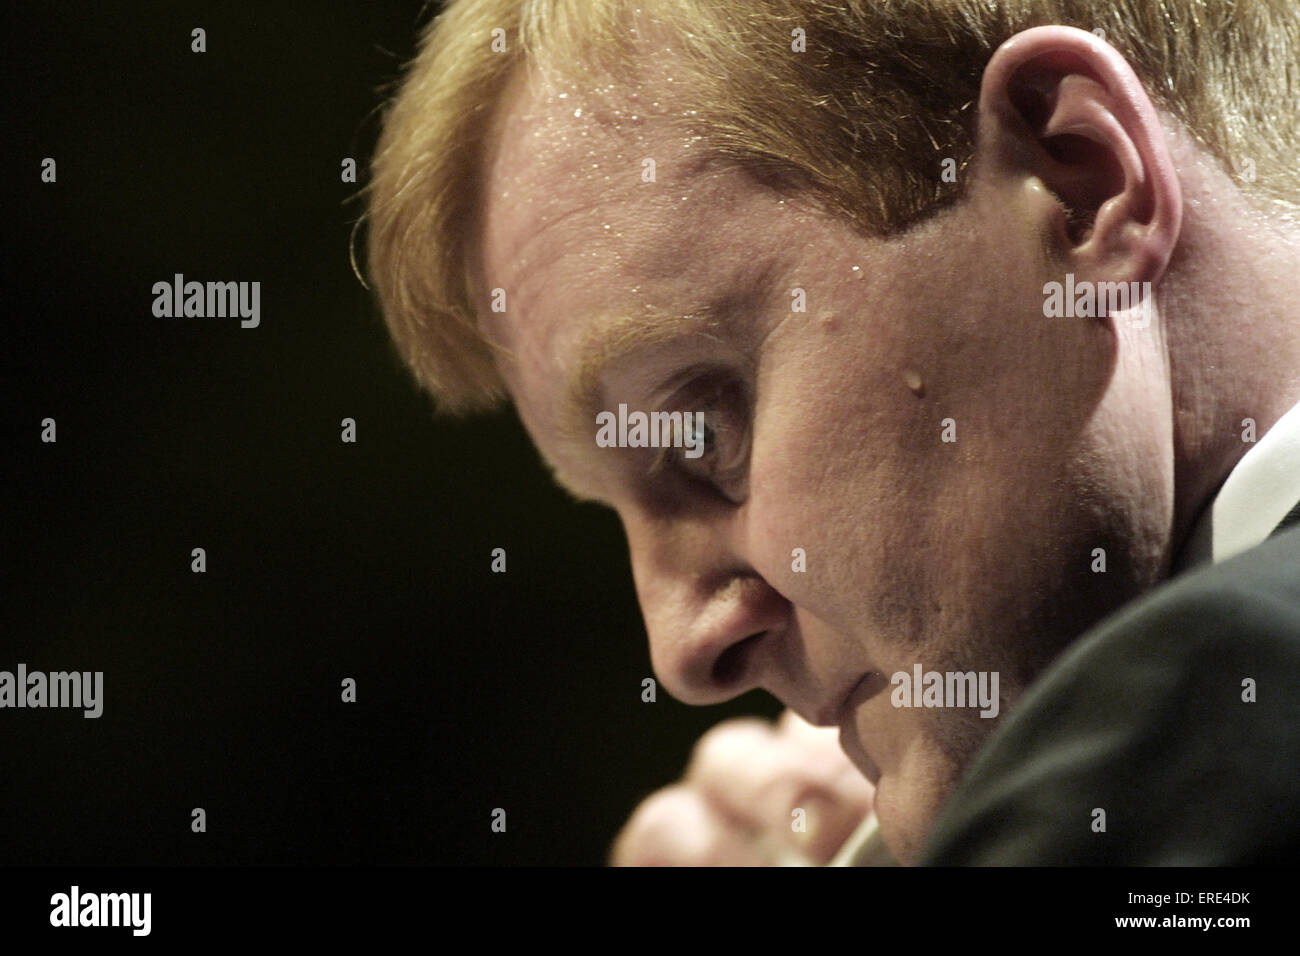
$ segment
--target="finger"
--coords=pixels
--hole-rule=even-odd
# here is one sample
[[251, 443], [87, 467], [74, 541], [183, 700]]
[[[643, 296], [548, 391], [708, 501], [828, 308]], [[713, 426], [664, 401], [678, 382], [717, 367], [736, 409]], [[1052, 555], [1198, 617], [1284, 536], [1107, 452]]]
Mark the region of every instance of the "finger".
[[795, 797], [788, 842], [812, 863], [822, 866], [830, 861], [870, 812], [870, 806], [846, 800], [838, 793], [817, 787], [807, 789]]
[[698, 744], [686, 779], [699, 789], [718, 813], [732, 820], [738, 827], [763, 834], [768, 844], [789, 847], [820, 864], [830, 859], [870, 810], [872, 788], [841, 751], [835, 729], [815, 728], [796, 718], [783, 717], [775, 726], [753, 721], [728, 721], [713, 728]]
[[874, 788], [842, 751], [836, 730], [827, 731], [804, 724], [802, 729], [796, 728], [785, 734], [782, 740], [799, 772], [805, 774], [802, 786], [794, 797], [795, 806], [805, 811], [805, 830], [799, 842], [803, 853], [819, 865], [828, 863], [869, 815], [873, 804]]
[[874, 794], [874, 788], [866, 777], [857, 769], [844, 752], [839, 741], [839, 731], [835, 728], [816, 727], [805, 721], [792, 710], [786, 710], [782, 714], [777, 726], [777, 738], [780, 744], [790, 749], [798, 760], [799, 753], [805, 755], [806, 765], [815, 772], [816, 778], [841, 799], [851, 805], [869, 808]]
[[696, 744], [684, 779], [704, 795], [716, 811], [733, 820], [740, 826], [755, 830], [769, 829], [774, 823], [772, 805], [779, 802], [780, 794], [774, 800], [770, 792], [774, 777], [782, 776], [788, 763], [772, 724], [757, 719], [734, 719], [718, 724], [703, 735]]
[[656, 792], [639, 806], [616, 840], [611, 853], [611, 864], [615, 866], [757, 866], [770, 865], [770, 860], [755, 843], [751, 832], [742, 829], [713, 809], [700, 793], [687, 786], [679, 784]]

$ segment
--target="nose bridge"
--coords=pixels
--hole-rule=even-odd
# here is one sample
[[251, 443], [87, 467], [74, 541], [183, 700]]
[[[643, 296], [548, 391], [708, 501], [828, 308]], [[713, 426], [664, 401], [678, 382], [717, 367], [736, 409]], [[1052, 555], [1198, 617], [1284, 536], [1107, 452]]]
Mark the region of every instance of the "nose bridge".
[[756, 575], [744, 554], [736, 551], [736, 512], [731, 511], [657, 518], [636, 512], [623, 515], [637, 591], [649, 639], [652, 660], [657, 677], [675, 697], [692, 704], [718, 703], [759, 685], [761, 661], [754, 645], [780, 625], [782, 600]]

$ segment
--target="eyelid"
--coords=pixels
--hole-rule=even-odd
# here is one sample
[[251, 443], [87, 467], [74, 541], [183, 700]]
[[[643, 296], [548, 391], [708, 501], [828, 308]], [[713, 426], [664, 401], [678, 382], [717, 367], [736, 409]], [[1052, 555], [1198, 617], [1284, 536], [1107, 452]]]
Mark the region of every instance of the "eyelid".
[[[729, 371], [712, 363], [697, 363], [673, 374], [651, 393], [650, 408], [656, 412], [687, 411], [687, 406], [694, 404], [694, 399], [702, 395], [711, 396], [717, 392], [721, 376], [727, 375]], [[647, 470], [650, 475], [659, 475], [670, 465], [680, 450], [667, 446], [659, 449]], [[700, 410], [691, 406], [690, 411]]]
[[736, 501], [731, 494], [736, 477], [748, 469], [751, 403], [744, 382], [734, 375], [715, 369], [683, 387], [661, 410], [677, 408], [690, 403], [690, 393], [706, 400], [690, 410], [716, 412], [720, 419], [713, 429], [715, 448], [720, 436], [734, 436], [731, 451], [736, 460], [732, 464], [723, 463], [707, 474], [700, 474], [695, 467], [698, 462], [718, 462], [720, 452], [714, 451], [711, 459], [707, 454], [700, 459], [687, 459], [682, 448], [662, 448], [651, 464], [650, 473], [657, 474], [671, 467], [684, 477], [712, 485], [729, 500]]

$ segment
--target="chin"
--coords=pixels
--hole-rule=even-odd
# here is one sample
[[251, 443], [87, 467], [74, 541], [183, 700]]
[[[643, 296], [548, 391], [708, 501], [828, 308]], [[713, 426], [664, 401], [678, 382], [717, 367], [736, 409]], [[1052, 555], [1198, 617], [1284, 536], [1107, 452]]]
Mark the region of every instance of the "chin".
[[912, 801], [898, 800], [895, 795], [896, 788], [890, 787], [890, 781], [883, 777], [876, 792], [875, 809], [882, 839], [895, 861], [904, 866], [913, 865], [924, 842], [931, 820], [918, 818], [919, 807]]
[[902, 865], [913, 865], [920, 856], [932, 829], [961, 777], [966, 761], [940, 750], [927, 754], [925, 759], [913, 761], [911, 767], [895, 773], [884, 772], [877, 783], [874, 808], [878, 820], [881, 837], [894, 859]]

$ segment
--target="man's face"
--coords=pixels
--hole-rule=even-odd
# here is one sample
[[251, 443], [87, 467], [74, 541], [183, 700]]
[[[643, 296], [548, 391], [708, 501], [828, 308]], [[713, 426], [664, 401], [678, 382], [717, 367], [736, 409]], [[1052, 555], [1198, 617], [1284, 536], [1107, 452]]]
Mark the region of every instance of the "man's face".
[[[998, 672], [1003, 714], [1041, 666], [1081, 629], [1152, 581], [1167, 554], [1167, 435], [1131, 401], [1110, 401], [1118, 363], [1115, 338], [1100, 322], [1043, 318], [1043, 282], [1059, 277], [1043, 259], [1043, 210], [1052, 200], [1036, 182], [1001, 178], [972, 182], [966, 202], [895, 240], [868, 239], [798, 195], [780, 195], [741, 172], [705, 162], [701, 145], [666, 119], [690, 104], [662, 79], [653, 95], [515, 83], [502, 101], [485, 188], [478, 278], [484, 291], [505, 289], [507, 311], [487, 314], [487, 332], [504, 347], [501, 369], [526, 428], [565, 485], [616, 509], [625, 527], [656, 673], [668, 690], [687, 703], [715, 703], [759, 686], [814, 723], [842, 726], [844, 749], [877, 787], [876, 808], [884, 837], [899, 860], [910, 860], [967, 760], [997, 723], [972, 708], [893, 707], [888, 676], [913, 670]], [[658, 449], [597, 447], [595, 413], [628, 410], [707, 410], [711, 446], [699, 459]], [[1130, 446], [1107, 440], [1122, 417]], [[1095, 573], [1096, 547], [1106, 551], [1106, 572]], [[586, 381], [587, 404], [570, 394]]]

